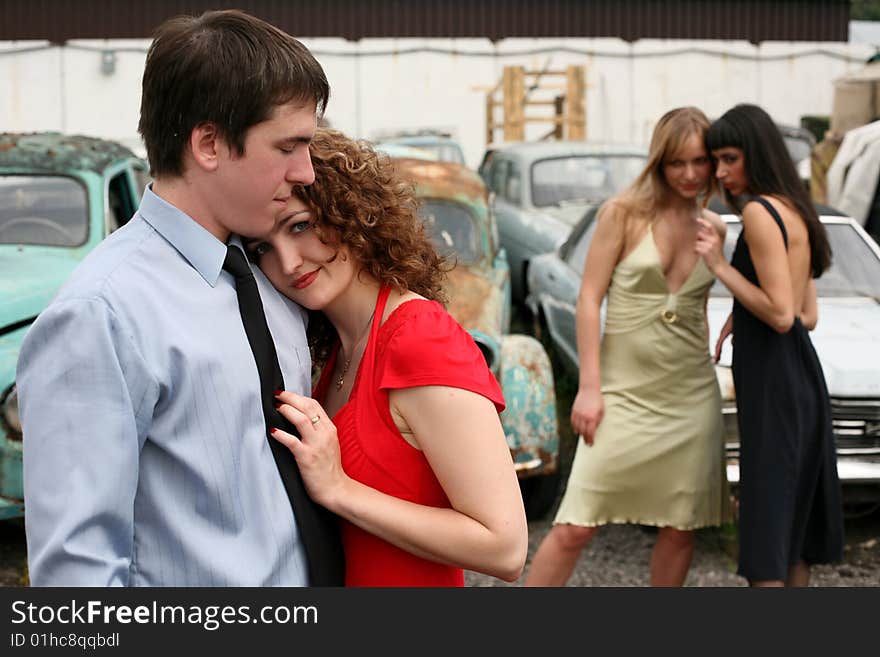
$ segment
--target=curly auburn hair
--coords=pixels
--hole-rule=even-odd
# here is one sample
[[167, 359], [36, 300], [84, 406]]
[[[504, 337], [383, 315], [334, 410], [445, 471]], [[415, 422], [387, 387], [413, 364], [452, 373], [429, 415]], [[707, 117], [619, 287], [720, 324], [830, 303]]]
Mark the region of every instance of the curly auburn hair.
[[[443, 287], [447, 273], [453, 266], [437, 252], [417, 211], [419, 204], [414, 188], [399, 175], [389, 157], [374, 150], [368, 142], [352, 139], [337, 130], [319, 128], [311, 141], [310, 150], [316, 181], [310, 186], [295, 185], [292, 193], [310, 207], [315, 216], [315, 230], [323, 243], [346, 247], [363, 272], [399, 292], [408, 290], [445, 305], [447, 300]], [[329, 356], [330, 348], [337, 339], [336, 331], [322, 313], [311, 313], [309, 324], [309, 342], [315, 367], [323, 365]]]

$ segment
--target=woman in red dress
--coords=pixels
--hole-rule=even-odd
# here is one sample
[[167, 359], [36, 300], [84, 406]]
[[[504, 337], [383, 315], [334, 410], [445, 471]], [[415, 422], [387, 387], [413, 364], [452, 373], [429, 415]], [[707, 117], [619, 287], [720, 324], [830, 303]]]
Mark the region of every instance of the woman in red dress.
[[310, 145], [317, 180], [309, 187], [296, 187], [269, 237], [248, 243], [249, 252], [275, 286], [310, 312], [309, 335], [314, 363], [323, 369], [311, 399], [288, 392], [279, 393], [280, 411], [300, 430], [301, 440], [279, 429], [272, 432], [295, 456], [310, 496], [341, 517], [347, 586], [463, 586], [463, 568], [513, 581], [521, 574], [527, 550], [527, 527], [519, 487], [498, 414], [505, 407], [501, 391], [472, 338], [444, 309], [442, 286], [446, 265], [434, 248], [418, 216], [412, 188], [397, 177], [389, 159], [333, 130], [319, 130]]

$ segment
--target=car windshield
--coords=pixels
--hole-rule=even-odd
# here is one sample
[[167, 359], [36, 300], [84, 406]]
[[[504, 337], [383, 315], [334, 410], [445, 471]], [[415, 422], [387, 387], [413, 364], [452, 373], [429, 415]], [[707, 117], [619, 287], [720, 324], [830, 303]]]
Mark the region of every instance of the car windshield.
[[482, 252], [480, 234], [471, 212], [466, 206], [455, 202], [433, 199], [425, 200], [418, 212], [428, 227], [434, 243], [438, 250], [444, 255], [453, 255], [458, 262], [465, 264], [473, 264], [481, 260]]
[[429, 151], [435, 155], [439, 161], [451, 162], [459, 164], [464, 164], [464, 157], [462, 151], [456, 144], [448, 143], [434, 143], [430, 144], [421, 144], [416, 147]]
[[[853, 226], [846, 224], [832, 224], [825, 224], [832, 251], [832, 265], [816, 282], [817, 293], [818, 297], [854, 297], [867, 296], [880, 300], [880, 260]], [[724, 249], [725, 257], [730, 260], [742, 225], [738, 223], [728, 223]], [[716, 279], [710, 294], [715, 297], [730, 297], [730, 292]]]
[[84, 244], [88, 234], [88, 218], [86, 189], [71, 178], [60, 176], [0, 175], [0, 244], [21, 244], [72, 247]]
[[531, 176], [532, 202], [535, 207], [542, 207], [572, 203], [593, 203], [616, 194], [633, 180], [642, 170], [645, 160], [642, 156], [626, 155], [598, 155], [596, 156], [573, 156], [552, 158], [537, 161], [532, 165]]

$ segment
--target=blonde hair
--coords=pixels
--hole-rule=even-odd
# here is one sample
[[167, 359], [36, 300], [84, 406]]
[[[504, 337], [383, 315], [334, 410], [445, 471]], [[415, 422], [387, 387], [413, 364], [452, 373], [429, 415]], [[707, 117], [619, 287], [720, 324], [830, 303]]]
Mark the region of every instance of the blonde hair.
[[[661, 117], [653, 131], [647, 162], [643, 170], [630, 186], [612, 200], [623, 212], [625, 216], [651, 221], [657, 208], [664, 203], [671, 190], [664, 176], [663, 165], [678, 153], [691, 136], [696, 135], [703, 139], [710, 126], [710, 122], [702, 111], [696, 107], [688, 106], [670, 110]], [[704, 207], [715, 190], [715, 178], [711, 175], [703, 198]]]

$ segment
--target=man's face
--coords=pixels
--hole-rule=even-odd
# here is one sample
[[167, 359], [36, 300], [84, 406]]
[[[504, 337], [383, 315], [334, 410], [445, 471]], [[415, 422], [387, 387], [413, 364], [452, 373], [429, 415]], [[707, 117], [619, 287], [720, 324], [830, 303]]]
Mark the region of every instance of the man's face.
[[259, 237], [268, 234], [274, 228], [276, 216], [286, 207], [293, 184], [310, 185], [314, 180], [314, 172], [310, 158], [309, 145], [316, 129], [316, 105], [312, 102], [302, 103], [297, 101], [276, 107], [269, 119], [250, 128], [246, 135], [244, 154], [240, 155], [224, 144], [216, 177], [214, 215], [225, 230], [249, 237]]

